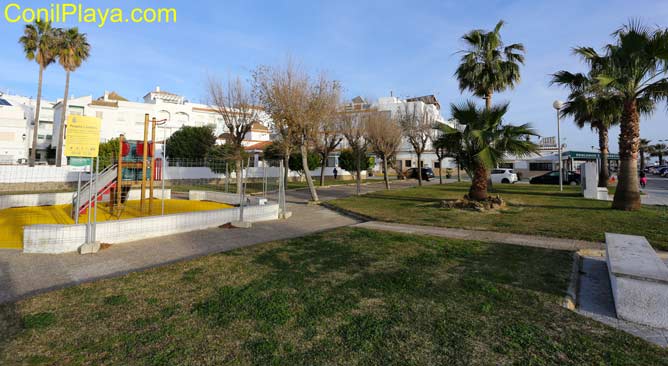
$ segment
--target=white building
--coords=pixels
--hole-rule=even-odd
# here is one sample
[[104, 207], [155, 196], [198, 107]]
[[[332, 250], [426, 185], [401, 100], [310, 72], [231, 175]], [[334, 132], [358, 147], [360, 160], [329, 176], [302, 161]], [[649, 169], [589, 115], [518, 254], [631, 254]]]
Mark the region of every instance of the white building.
[[[156, 132], [156, 140], [161, 141], [183, 126], [193, 126], [198, 127], [210, 125], [214, 127], [214, 132], [218, 136], [223, 134], [227, 131], [222, 118], [215, 110], [206, 104], [192, 103], [182, 96], [161, 90], [158, 86], [156, 89], [147, 93], [141, 102], [132, 102], [114, 92], [105, 92], [103, 96], [94, 99], [92, 95], [68, 100], [68, 115], [80, 115], [96, 117], [101, 119], [102, 123], [100, 139], [104, 142], [124, 134], [126, 139], [133, 140], [143, 140], [144, 134], [144, 117], [148, 113], [150, 117], [168, 121]], [[54, 128], [54, 142], [58, 139], [60, 117], [63, 107], [62, 102], [58, 102], [54, 107], [56, 120]], [[262, 118], [260, 125], [268, 126], [268, 118]]]
[[[23, 96], [0, 94], [0, 164], [12, 164], [25, 163], [29, 157], [32, 141], [34, 125], [33, 121], [34, 117], [35, 100]], [[40, 122], [38, 128], [38, 136], [36, 156], [38, 161], [46, 162], [51, 147], [53, 131], [53, 103], [45, 100], [41, 101]]]
[[[352, 112], [369, 110], [386, 111], [390, 113], [391, 117], [397, 118], [407, 110], [412, 112], [415, 109], [418, 115], [428, 114], [435, 123], [442, 124], [446, 124], [454, 127], [454, 123], [445, 119], [440, 112], [440, 105], [435, 96], [431, 95], [404, 99], [392, 96], [379, 98], [375, 103], [370, 103], [363, 98], [358, 96], [345, 106], [345, 112]], [[396, 156], [397, 168], [405, 172], [407, 169], [418, 166], [417, 156], [408, 140], [404, 138]], [[420, 166], [433, 168], [437, 170], [440, 169], [438, 159], [435, 153], [430, 140], [427, 144], [427, 147], [421, 158]], [[328, 158], [327, 167], [338, 166], [338, 152]], [[443, 168], [456, 168], [454, 161], [449, 158], [443, 159]], [[373, 171], [377, 173], [382, 173], [382, 165], [380, 161], [377, 161]], [[345, 141], [341, 144], [345, 147]], [[434, 173], [438, 174], [438, 170]]]

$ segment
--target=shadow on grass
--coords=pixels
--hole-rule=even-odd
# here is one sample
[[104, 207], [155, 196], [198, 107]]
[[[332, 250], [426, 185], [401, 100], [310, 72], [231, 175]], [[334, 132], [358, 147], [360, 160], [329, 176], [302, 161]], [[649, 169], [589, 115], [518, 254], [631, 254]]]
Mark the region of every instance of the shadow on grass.
[[[13, 303], [8, 303], [0, 304], [0, 355], [4, 355], [11, 351], [8, 347], [11, 342], [22, 330], [22, 322], [18, 312], [16, 304], [12, 302]], [[3, 287], [2, 291], [6, 291], [6, 298], [12, 298], [11, 279], [9, 278], [2, 278]], [[5, 262], [0, 262], [0, 274], [4, 274], [8, 275], [10, 272], [8, 266]]]

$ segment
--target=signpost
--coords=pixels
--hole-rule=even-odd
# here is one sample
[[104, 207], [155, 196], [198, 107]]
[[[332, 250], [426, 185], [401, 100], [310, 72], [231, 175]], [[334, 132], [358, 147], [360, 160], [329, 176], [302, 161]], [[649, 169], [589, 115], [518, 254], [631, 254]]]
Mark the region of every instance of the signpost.
[[[99, 171], [94, 172], [93, 158], [97, 158], [99, 153], [101, 121], [99, 118], [74, 115], [69, 115], [67, 121], [65, 155], [70, 158], [68, 163], [72, 170], [81, 172], [90, 166], [90, 176], [88, 193], [88, 216], [86, 241], [80, 249], [80, 253], [87, 253], [96, 252], [99, 247], [96, 244], [95, 236], [96, 212], [93, 216], [93, 222], [91, 222], [91, 209], [95, 201], [95, 212], [97, 209], [97, 202], [98, 193], [96, 189], [97, 177], [94, 184], [93, 178], [96, 177]], [[80, 182], [77, 193], [77, 202], [79, 202], [81, 193], [80, 186]], [[99, 170], [99, 158], [97, 166]], [[76, 207], [78, 217], [78, 206], [77, 209]]]

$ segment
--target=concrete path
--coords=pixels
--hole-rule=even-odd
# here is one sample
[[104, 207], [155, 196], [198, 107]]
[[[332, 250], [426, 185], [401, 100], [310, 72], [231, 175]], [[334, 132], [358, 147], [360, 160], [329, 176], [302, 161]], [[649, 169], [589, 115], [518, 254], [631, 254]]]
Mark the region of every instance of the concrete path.
[[577, 297], [578, 305], [576, 312], [582, 315], [631, 334], [663, 347], [668, 347], [668, 330], [654, 328], [618, 319], [617, 319], [615, 310], [613, 297], [605, 258], [599, 257], [588, 257], [583, 257], [582, 266], [579, 278], [579, 289]]
[[217, 228], [115, 245], [94, 255], [80, 255], [75, 253], [54, 255], [42, 254], [24, 254], [17, 250], [0, 250], [0, 303], [16, 300], [31, 295], [102, 278], [111, 277], [183, 260], [271, 241], [298, 237], [316, 232], [354, 224], [359, 222], [319, 206], [289, 204], [288, 209], [293, 212], [293, 218], [254, 224], [251, 229], [221, 229]]
[[[75, 253], [54, 255], [40, 254], [24, 254], [17, 250], [0, 249], [0, 303], [14, 301], [31, 295], [102, 278], [111, 277], [179, 261], [195, 258], [205, 255], [276, 240], [287, 239], [358, 223], [355, 219], [329, 210], [320, 206], [311, 206], [305, 204], [310, 198], [307, 188], [287, 191], [288, 210], [294, 214], [290, 219], [259, 223], [254, 224], [251, 229], [211, 229], [162, 237], [115, 245], [94, 255], [80, 255]], [[353, 185], [326, 187], [318, 189], [322, 200], [326, 200], [345, 197], [355, 194], [357, 188]], [[362, 193], [384, 189], [383, 182], [374, 182], [362, 185]], [[393, 187], [407, 188], [418, 184], [415, 180], [393, 182]]]
[[427, 226], [400, 224], [375, 221], [370, 221], [353, 225], [357, 227], [411, 234], [429, 235], [455, 239], [473, 240], [543, 248], [561, 250], [575, 251], [583, 249], [602, 249], [602, 243], [591, 242], [578, 240], [546, 237], [529, 235], [496, 232], [479, 230], [472, 230], [449, 228]]

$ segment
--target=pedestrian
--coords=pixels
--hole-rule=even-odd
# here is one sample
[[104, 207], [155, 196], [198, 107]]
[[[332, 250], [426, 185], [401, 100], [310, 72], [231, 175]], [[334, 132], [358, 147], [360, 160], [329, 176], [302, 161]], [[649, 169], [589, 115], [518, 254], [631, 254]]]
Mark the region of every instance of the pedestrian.
[[647, 178], [645, 173], [644, 172], [640, 172], [640, 184], [642, 188], [645, 188], [647, 183]]
[[338, 169], [337, 171], [336, 166], [333, 170], [334, 181], [335, 180], [337, 180], [338, 173]]

